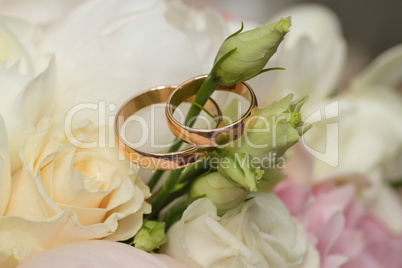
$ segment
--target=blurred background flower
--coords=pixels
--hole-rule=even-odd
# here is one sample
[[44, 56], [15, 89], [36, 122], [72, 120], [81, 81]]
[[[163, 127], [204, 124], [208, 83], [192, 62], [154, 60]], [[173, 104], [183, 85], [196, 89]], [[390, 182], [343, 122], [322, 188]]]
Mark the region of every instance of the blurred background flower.
[[348, 55], [357, 60], [354, 64], [353, 68], [360, 69], [366, 64], [387, 49], [402, 42], [400, 35], [396, 34], [399, 30], [399, 27], [402, 23], [402, 18], [399, 13], [402, 8], [402, 2], [398, 0], [389, 0], [379, 1], [375, 0], [357, 1], [341, 0], [337, 1], [329, 0], [287, 0], [283, 1], [263, 0], [254, 0], [249, 2], [240, 0], [202, 0], [198, 1], [188, 0], [183, 1], [198, 8], [205, 6], [213, 7], [224, 13], [228, 17], [235, 17], [254, 21], [259, 24], [266, 22], [268, 18], [272, 16], [281, 10], [292, 5], [310, 3], [322, 4], [332, 10], [339, 18], [347, 41], [350, 49]]
[[289, 178], [277, 185], [276, 192], [283, 201], [293, 216], [300, 220], [308, 232], [310, 241], [315, 245], [320, 255], [321, 268], [340, 267], [344, 268], [361, 267], [367, 267], [380, 268], [385, 266], [396, 268], [402, 266], [402, 258], [399, 253], [402, 248], [402, 236], [393, 234], [374, 216], [368, 210], [356, 197], [356, 187], [352, 184], [337, 186], [332, 183], [322, 183], [311, 188], [304, 185], [295, 183]]

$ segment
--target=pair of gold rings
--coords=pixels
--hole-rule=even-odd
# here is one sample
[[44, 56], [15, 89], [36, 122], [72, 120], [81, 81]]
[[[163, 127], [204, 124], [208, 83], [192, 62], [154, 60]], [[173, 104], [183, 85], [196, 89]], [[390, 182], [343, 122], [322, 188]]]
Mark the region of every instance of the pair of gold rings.
[[[231, 124], [222, 126], [222, 114], [220, 109], [216, 102], [210, 97], [204, 107], [210, 114], [216, 118], [216, 128], [210, 129], [197, 129], [186, 126], [175, 119], [173, 115], [177, 107], [184, 102], [191, 102], [194, 98], [203, 81], [205, 80], [206, 74], [189, 80], [178, 86], [171, 85], [152, 88], [142, 92], [134, 96], [122, 105], [118, 111], [115, 118], [115, 133], [116, 139], [120, 152], [133, 163], [146, 168], [153, 169], [176, 169], [193, 164], [201, 160], [207, 156], [218, 146], [224, 145], [241, 137], [247, 130], [253, 126], [255, 120], [250, 120], [257, 114], [258, 106], [256, 97], [253, 91], [249, 85], [243, 82], [230, 86], [221, 86], [216, 90], [231, 92], [235, 93], [245, 98], [250, 104], [249, 108], [240, 119]], [[175, 136], [192, 146], [186, 149], [175, 152], [167, 153], [153, 153], [147, 152], [131, 147], [121, 134], [122, 127], [128, 118], [140, 110], [151, 105], [157, 103], [167, 103], [165, 111], [167, 123], [170, 129]]]

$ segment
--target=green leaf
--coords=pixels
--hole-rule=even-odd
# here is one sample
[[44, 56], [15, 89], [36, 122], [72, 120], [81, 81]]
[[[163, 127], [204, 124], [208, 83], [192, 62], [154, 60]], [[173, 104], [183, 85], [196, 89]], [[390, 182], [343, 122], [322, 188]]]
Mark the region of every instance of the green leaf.
[[224, 40], [226, 40], [237, 35], [242, 32], [244, 28], [244, 24], [242, 20], [241, 25], [241, 26], [239, 30], [232, 34], [227, 38]]

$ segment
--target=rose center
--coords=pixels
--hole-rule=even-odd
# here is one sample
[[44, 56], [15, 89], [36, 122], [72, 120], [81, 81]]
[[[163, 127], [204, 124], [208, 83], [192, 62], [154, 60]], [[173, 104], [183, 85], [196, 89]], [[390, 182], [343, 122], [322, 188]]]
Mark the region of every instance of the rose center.
[[114, 173], [116, 168], [103, 156], [99, 152], [93, 151], [81, 151], [77, 150], [74, 157], [73, 165], [74, 169], [78, 171], [83, 177], [85, 189], [92, 191], [97, 190], [103, 190], [109, 188], [110, 179], [114, 177]]

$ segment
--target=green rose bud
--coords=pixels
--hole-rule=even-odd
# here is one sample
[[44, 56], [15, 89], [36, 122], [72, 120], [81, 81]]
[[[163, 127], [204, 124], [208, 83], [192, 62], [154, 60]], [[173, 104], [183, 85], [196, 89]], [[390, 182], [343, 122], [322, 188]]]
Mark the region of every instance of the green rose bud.
[[190, 191], [190, 198], [206, 195], [206, 197], [216, 206], [219, 215], [222, 215], [229, 210], [238, 206], [245, 200], [247, 196], [247, 192], [243, 189], [237, 187], [232, 183], [230, 182], [218, 172], [212, 172], [200, 177], [194, 182]]
[[268, 61], [276, 51], [279, 45], [288, 31], [291, 24], [290, 17], [286, 18], [282, 18], [278, 21], [271, 23], [243, 33], [239, 33], [242, 29], [225, 40], [221, 47], [216, 57], [213, 68], [210, 75], [214, 77], [223, 85], [230, 85], [247, 80], [261, 73]]
[[301, 120], [300, 108], [307, 101], [307, 97], [302, 98], [292, 102], [293, 95], [291, 94], [281, 100], [258, 111], [258, 116], [254, 125], [242, 138], [230, 144], [227, 149], [232, 152], [239, 153], [237, 152], [248, 153], [260, 159], [261, 169], [272, 168], [278, 158], [289, 148], [296, 143], [303, 133], [307, 131], [312, 126], [304, 124]]
[[162, 244], [166, 243], [167, 239], [165, 233], [165, 223], [156, 221], [144, 221], [144, 223], [140, 230], [136, 234], [133, 241], [136, 248], [149, 252], [151, 252], [155, 249], [158, 249]]
[[257, 184], [261, 177], [263, 172], [253, 160], [249, 154], [240, 152], [235, 153], [226, 150], [221, 153], [220, 163], [217, 169], [220, 174], [221, 174], [228, 180], [238, 187], [240, 187], [253, 192], [257, 191]]

